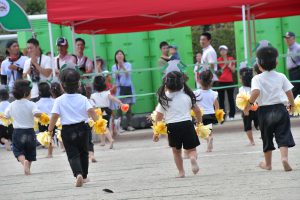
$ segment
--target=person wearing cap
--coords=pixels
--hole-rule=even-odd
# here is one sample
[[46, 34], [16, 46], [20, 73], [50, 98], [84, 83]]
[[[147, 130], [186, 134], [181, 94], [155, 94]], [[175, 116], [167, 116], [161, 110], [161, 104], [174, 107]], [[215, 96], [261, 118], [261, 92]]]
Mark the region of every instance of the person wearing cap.
[[59, 75], [59, 71], [64, 64], [69, 64], [69, 62], [72, 66], [72, 64], [75, 66], [77, 62], [76, 59], [77, 59], [76, 56], [75, 56], [68, 54], [68, 42], [66, 38], [61, 37], [56, 40], [56, 44], [58, 51], [58, 56], [54, 58], [54, 64], [56, 71], [56, 75]]
[[[235, 73], [236, 68], [234, 58], [230, 56], [228, 56], [228, 47], [225, 45], [221, 45], [219, 48], [220, 53], [220, 57], [218, 59], [219, 71], [220, 73], [218, 79], [218, 86], [221, 87], [234, 85], [233, 74], [234, 73]], [[225, 91], [227, 94], [227, 96], [229, 104], [230, 109], [229, 110], [229, 118], [230, 120], [234, 119], [235, 114], [236, 110], [235, 110], [234, 89], [236, 88], [224, 88], [226, 89], [221, 89], [217, 90], [219, 99], [220, 108], [225, 110]]]
[[84, 73], [92, 73], [94, 70], [94, 66], [92, 61], [86, 56], [84, 56], [85, 42], [85, 40], [81, 38], [76, 38], [75, 43], [76, 49], [77, 63], [76, 63], [80, 70]]
[[[287, 32], [284, 37], [285, 39], [285, 41], [288, 47], [287, 54], [286, 62], [286, 66], [287, 68], [289, 73], [289, 77], [291, 81], [300, 81], [300, 44], [297, 43], [295, 39], [296, 37], [295, 33], [291, 32]], [[298, 83], [292, 83], [294, 86], [293, 91], [294, 97], [295, 97], [300, 94], [300, 82]]]
[[11, 98], [12, 96], [12, 91], [14, 84], [15, 80], [22, 79], [23, 70], [25, 62], [28, 58], [29, 57], [23, 56], [21, 55], [18, 42], [13, 40], [9, 41], [6, 45], [6, 53], [7, 57], [1, 64], [1, 85], [7, 85], [10, 93]]
[[179, 54], [177, 50], [177, 46], [175, 45], [170, 45], [169, 48], [169, 52], [171, 56], [170, 55], [170, 60], [180, 60], [180, 58]]

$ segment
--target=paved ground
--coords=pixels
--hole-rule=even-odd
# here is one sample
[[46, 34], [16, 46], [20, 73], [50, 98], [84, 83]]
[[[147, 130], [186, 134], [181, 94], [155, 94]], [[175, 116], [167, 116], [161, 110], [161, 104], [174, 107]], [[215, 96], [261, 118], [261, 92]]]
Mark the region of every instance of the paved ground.
[[[185, 166], [187, 174], [187, 179], [174, 179], [177, 172], [172, 157], [171, 151], [167, 146], [166, 139], [162, 138], [159, 143], [152, 143], [150, 130], [137, 131], [133, 133], [125, 133], [118, 137], [114, 150], [109, 150], [96, 144], [96, 157], [98, 162], [90, 165], [90, 174], [91, 182], [78, 189], [73, 186], [74, 181], [65, 154], [56, 148], [53, 159], [45, 159], [46, 149], [38, 149], [38, 161], [33, 164], [31, 177], [22, 175], [22, 168], [16, 161], [11, 152], [7, 152], [1, 147], [0, 152], [0, 199], [115, 199], [186, 199], [203, 199], [207, 200], [228, 199], [283, 200], [281, 199], [300, 200], [300, 119], [293, 119], [293, 131], [297, 146], [290, 150], [290, 162], [295, 171], [289, 172], [283, 172], [278, 151], [274, 152], [273, 170], [269, 172], [263, 171], [256, 167], [259, 161], [263, 159], [262, 144], [259, 138], [259, 133], [255, 132], [256, 147], [247, 146], [246, 135], [241, 132], [241, 121], [229, 122], [215, 128], [215, 148], [213, 153], [205, 153], [206, 144], [204, 143], [198, 148], [199, 156], [200, 173], [195, 176], [191, 174], [189, 161], [185, 159]], [[113, 194], [102, 192], [106, 188], [113, 190]]]

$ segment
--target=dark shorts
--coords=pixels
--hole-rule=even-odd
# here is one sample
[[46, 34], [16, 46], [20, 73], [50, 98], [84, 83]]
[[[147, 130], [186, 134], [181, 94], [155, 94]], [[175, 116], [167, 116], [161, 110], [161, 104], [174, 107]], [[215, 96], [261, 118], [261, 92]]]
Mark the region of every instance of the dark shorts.
[[13, 141], [12, 140], [13, 127], [14, 126], [10, 125], [8, 127], [1, 125], [0, 125], [0, 144], [4, 144], [1, 142], [1, 138], [5, 138], [5, 139]]
[[89, 141], [88, 148], [89, 152], [94, 152], [94, 146], [92, 138], [92, 128], [88, 125], [90, 124], [86, 124], [88, 133]]
[[291, 147], [295, 146], [295, 144], [291, 131], [291, 127], [289, 114], [286, 108], [283, 104], [275, 104], [277, 105], [263, 106], [259, 107], [257, 113], [258, 111], [258, 117], [259, 125], [261, 132], [261, 137], [263, 141], [263, 151], [265, 152], [275, 150], [274, 144], [273, 141], [274, 135], [278, 148], [283, 147]]
[[252, 120], [254, 124], [254, 126], [257, 130], [259, 129], [258, 118], [258, 113], [254, 111], [249, 111], [249, 115], [247, 116], [244, 115], [244, 113], [242, 113], [243, 122], [244, 126], [244, 131], [246, 132], [252, 130]]
[[195, 148], [200, 145], [200, 142], [196, 133], [194, 125], [192, 121], [182, 121], [184, 122], [172, 123], [167, 124], [168, 134], [169, 145], [170, 147], [174, 147], [177, 149], [181, 149], [182, 147], [187, 150]]
[[104, 114], [105, 111], [105, 115], [103, 115], [103, 119], [107, 120], [107, 127], [111, 126], [110, 125], [110, 119], [112, 114], [112, 110], [110, 108], [106, 107], [102, 108], [101, 109]]
[[205, 114], [207, 115], [203, 115], [202, 118], [202, 122], [204, 125], [213, 124], [218, 124], [218, 122], [216, 118], [215, 114]]
[[13, 151], [14, 154], [16, 158], [17, 158], [22, 155], [24, 155], [27, 161], [36, 161], [36, 137], [35, 133], [33, 129], [14, 129], [12, 137]]

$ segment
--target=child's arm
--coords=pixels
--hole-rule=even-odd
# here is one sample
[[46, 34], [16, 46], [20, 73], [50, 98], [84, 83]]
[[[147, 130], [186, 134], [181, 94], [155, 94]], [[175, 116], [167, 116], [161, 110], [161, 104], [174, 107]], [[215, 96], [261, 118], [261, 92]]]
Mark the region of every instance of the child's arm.
[[114, 96], [110, 94], [109, 93], [108, 98], [112, 101], [118, 103], [120, 107], [122, 104], [122, 103], [119, 99]]
[[288, 98], [290, 106], [290, 107], [289, 111], [291, 115], [292, 114], [294, 113], [295, 102], [294, 104], [294, 97], [292, 91], [293, 90], [290, 90], [286, 92], [286, 94]]
[[[155, 123], [163, 120], [164, 115], [162, 113], [158, 112], [157, 112], [156, 116]], [[159, 140], [159, 135], [154, 134], [153, 136], [153, 140], [154, 142], [158, 142]]]
[[248, 116], [249, 115], [249, 111], [251, 107], [251, 104], [252, 106], [258, 97], [260, 93], [260, 90], [256, 89], [254, 89], [251, 93], [250, 100], [249, 98], [248, 104], [244, 110], [243, 113], [244, 111], [245, 116]]
[[214, 106], [215, 110], [219, 110], [220, 108], [218, 99], [217, 98], [214, 102]]
[[192, 109], [193, 110], [195, 114], [196, 122], [197, 124], [202, 122], [202, 114], [200, 109], [197, 104], [195, 104]]
[[92, 108], [88, 110], [88, 115], [95, 121], [99, 120], [98, 119], [98, 117], [94, 109], [95, 108]]
[[50, 133], [53, 132], [54, 128], [59, 117], [59, 114], [53, 113], [51, 117], [50, 122], [48, 128], [48, 130]]

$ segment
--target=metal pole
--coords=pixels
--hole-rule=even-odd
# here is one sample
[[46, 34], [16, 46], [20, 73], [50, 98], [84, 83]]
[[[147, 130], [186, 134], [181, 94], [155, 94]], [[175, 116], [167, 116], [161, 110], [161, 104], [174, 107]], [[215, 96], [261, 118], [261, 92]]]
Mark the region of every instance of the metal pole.
[[256, 34], [255, 18], [255, 15], [252, 15], [252, 23], [253, 29], [254, 43], [255, 47], [257, 45]]
[[50, 22], [48, 22], [49, 37], [50, 41], [50, 46], [51, 56], [50, 63], [52, 67], [52, 74], [54, 78], [56, 76], [55, 71], [55, 66], [53, 65], [54, 55], [53, 41], [52, 30], [52, 26]]
[[98, 73], [99, 73], [96, 62], [96, 50], [95, 39], [95, 35], [93, 34], [90, 36], [92, 37], [92, 41], [93, 55], [94, 64], [95, 72]]
[[73, 21], [71, 28], [72, 41], [73, 49], [73, 54], [75, 54], [76, 56], [75, 43], [75, 28], [74, 23]]
[[244, 47], [244, 59], [246, 62], [247, 64], [248, 59], [247, 44], [247, 40], [246, 25], [246, 16], [245, 9], [245, 5], [243, 5], [242, 8], [242, 15], [243, 27], [243, 31]]
[[252, 38], [251, 27], [251, 23], [250, 19], [251, 21], [250, 9], [251, 9], [249, 5], [246, 7], [247, 11], [247, 18], [248, 34], [248, 38], [249, 48], [248, 46], [250, 57], [250, 61], [252, 58]]

